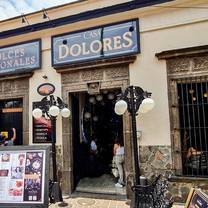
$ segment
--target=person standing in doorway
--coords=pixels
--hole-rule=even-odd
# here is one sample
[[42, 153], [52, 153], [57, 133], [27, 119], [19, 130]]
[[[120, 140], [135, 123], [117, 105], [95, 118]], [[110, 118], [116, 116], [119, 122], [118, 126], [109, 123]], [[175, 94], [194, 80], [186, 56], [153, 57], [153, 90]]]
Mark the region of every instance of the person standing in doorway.
[[121, 188], [125, 185], [124, 180], [124, 146], [122, 141], [118, 139], [116, 139], [113, 150], [113, 153], [115, 158], [115, 162], [118, 169], [119, 177], [118, 181], [115, 185], [115, 187]]

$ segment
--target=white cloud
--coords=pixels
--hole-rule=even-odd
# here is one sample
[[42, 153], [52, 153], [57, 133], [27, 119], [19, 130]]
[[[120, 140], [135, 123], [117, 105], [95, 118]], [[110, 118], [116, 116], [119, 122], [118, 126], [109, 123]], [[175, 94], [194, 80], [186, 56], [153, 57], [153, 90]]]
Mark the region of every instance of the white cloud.
[[17, 16], [21, 15], [23, 13], [25, 14], [40, 10], [44, 9], [42, 8], [47, 8], [51, 7], [68, 3], [77, 1], [79, 0], [0, 0], [0, 20], [2, 20]]

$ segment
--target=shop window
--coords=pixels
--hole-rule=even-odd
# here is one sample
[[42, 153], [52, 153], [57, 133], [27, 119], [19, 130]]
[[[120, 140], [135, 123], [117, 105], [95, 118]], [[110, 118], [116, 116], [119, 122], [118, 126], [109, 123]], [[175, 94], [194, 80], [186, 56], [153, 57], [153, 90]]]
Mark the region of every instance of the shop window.
[[181, 173], [185, 176], [189, 176], [208, 177], [208, 81], [200, 78], [187, 78], [185, 79], [177, 80], [175, 83], [177, 93], [175, 94], [177, 97], [176, 106], [177, 110], [174, 112], [178, 112], [178, 127], [177, 129], [181, 152]]
[[208, 54], [207, 56], [208, 46], [199, 46], [163, 51], [156, 54], [159, 60], [165, 59], [167, 68], [168, 90], [168, 94], [170, 114], [171, 145], [172, 151], [172, 159], [173, 163], [172, 165], [175, 175], [181, 176], [208, 177]]

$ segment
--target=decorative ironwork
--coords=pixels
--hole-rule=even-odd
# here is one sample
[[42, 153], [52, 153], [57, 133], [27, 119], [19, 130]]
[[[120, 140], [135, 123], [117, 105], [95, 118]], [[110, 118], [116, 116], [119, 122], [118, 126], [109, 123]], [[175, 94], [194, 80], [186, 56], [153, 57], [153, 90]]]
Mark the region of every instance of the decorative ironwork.
[[33, 110], [33, 115], [36, 119], [41, 117], [44, 116], [50, 118], [51, 122], [51, 129], [52, 129], [51, 133], [52, 151], [53, 171], [53, 180], [49, 180], [49, 194], [50, 202], [53, 203], [60, 201], [63, 202], [62, 193], [61, 188], [58, 181], [57, 172], [56, 151], [56, 119], [58, 115], [60, 110], [61, 110], [61, 114], [63, 117], [67, 117], [71, 114], [68, 108], [66, 103], [64, 103], [60, 97], [54, 97], [56, 96], [50, 94], [49, 96], [45, 96], [38, 104], [37, 108]]
[[122, 115], [126, 110], [126, 107], [131, 116], [132, 132], [133, 147], [134, 159], [134, 163], [135, 179], [134, 183], [136, 188], [135, 191], [135, 198], [134, 205], [136, 205], [137, 201], [141, 201], [140, 196], [137, 191], [136, 191], [139, 186], [140, 182], [140, 177], [139, 156], [139, 150], [137, 142], [137, 134], [136, 117], [138, 109], [141, 113], [141, 109], [143, 109], [143, 112], [147, 112], [153, 108], [154, 106], [154, 102], [151, 98], [150, 100], [151, 93], [145, 91], [141, 88], [136, 86], [129, 86], [125, 91], [123, 94], [119, 95], [119, 100], [116, 104], [115, 107], [115, 111], [118, 115]]
[[178, 100], [178, 106], [180, 124], [178, 129], [180, 133], [181, 143], [181, 153], [183, 169], [183, 174], [191, 176], [208, 176], [208, 144], [207, 140], [208, 130], [207, 126], [208, 122], [208, 81], [203, 81], [203, 77], [200, 82], [199, 76], [197, 80], [191, 78], [187, 79], [185, 83], [181, 82], [177, 82]]
[[136, 185], [132, 187], [132, 189], [135, 193], [135, 204], [134, 208], [171, 208], [173, 203], [173, 201], [172, 197], [170, 197], [168, 198], [166, 194], [168, 192], [167, 187], [168, 189], [168, 179], [167, 177], [163, 178], [162, 175], [159, 175], [155, 180], [154, 182], [148, 185]]

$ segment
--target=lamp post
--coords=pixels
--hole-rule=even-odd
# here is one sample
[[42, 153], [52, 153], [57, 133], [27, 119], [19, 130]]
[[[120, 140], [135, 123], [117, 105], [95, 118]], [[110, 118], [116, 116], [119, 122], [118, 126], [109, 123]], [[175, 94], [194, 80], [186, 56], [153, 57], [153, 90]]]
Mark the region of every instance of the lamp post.
[[134, 185], [139, 185], [140, 183], [140, 177], [139, 156], [139, 150], [137, 142], [137, 129], [136, 122], [137, 110], [141, 113], [145, 113], [151, 110], [154, 106], [154, 101], [150, 98], [151, 94], [150, 92], [145, 91], [144, 92], [142, 88], [135, 86], [131, 86], [127, 87], [124, 93], [120, 95], [119, 99], [116, 103], [114, 109], [116, 114], [121, 115], [123, 115], [127, 109], [131, 116], [132, 132], [133, 148], [134, 160], [134, 164], [135, 178]]
[[[49, 190], [49, 195], [51, 202], [56, 203], [54, 202], [63, 201], [62, 195], [59, 183], [58, 182], [57, 172], [56, 153], [56, 122], [57, 116], [58, 116], [60, 112], [62, 116], [66, 118], [70, 116], [70, 111], [67, 107], [67, 104], [64, 103], [60, 97], [55, 97], [55, 96], [51, 94], [54, 92], [55, 88], [54, 86], [54, 90], [48, 93], [44, 94], [45, 96], [40, 102], [39, 106], [33, 110], [32, 115], [33, 113], [34, 118], [38, 119], [42, 117], [43, 116], [48, 117], [51, 121], [51, 134], [52, 152], [53, 172], [53, 180], [49, 186], [50, 188], [51, 186], [51, 190]], [[39, 94], [43, 95], [40, 93]]]

